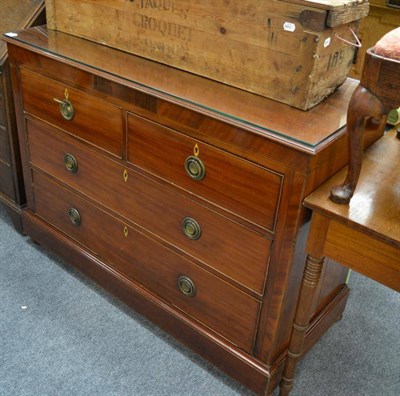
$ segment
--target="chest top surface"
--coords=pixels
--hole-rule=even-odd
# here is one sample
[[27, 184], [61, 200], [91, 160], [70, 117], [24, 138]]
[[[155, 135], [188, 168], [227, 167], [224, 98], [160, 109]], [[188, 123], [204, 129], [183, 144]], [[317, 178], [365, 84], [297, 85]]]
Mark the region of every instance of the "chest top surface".
[[304, 152], [314, 154], [324, 147], [344, 132], [348, 102], [357, 84], [356, 80], [349, 79], [333, 94], [309, 111], [302, 111], [281, 103], [155, 62], [67, 34], [41, 27], [36, 27], [4, 36], [5, 41], [53, 59], [61, 60], [65, 63], [135, 89], [183, 106], [265, 137], [282, 143]]

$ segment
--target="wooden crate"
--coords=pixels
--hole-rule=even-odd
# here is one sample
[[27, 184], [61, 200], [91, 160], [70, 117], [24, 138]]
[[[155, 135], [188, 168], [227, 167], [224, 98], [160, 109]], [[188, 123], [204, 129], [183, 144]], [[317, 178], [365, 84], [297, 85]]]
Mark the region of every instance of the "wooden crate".
[[345, 80], [352, 63], [355, 47], [337, 38], [353, 39], [349, 27], [356, 31], [360, 19], [368, 13], [368, 0], [160, 0], [46, 0], [48, 27], [101, 43], [228, 84], [306, 110], [320, 102]]

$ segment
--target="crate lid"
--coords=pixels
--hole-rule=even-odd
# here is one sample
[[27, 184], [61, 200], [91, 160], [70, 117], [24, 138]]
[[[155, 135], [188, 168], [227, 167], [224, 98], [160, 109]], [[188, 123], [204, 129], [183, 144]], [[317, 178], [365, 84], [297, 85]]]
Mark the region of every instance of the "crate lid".
[[309, 7], [323, 9], [328, 12], [326, 23], [327, 27], [333, 27], [361, 19], [367, 16], [369, 11], [369, 0], [282, 0], [285, 2], [299, 4]]
[[[35, 20], [37, 16], [44, 8], [45, 0], [2, 0], [0, 3], [0, 33], [5, 33], [11, 31], [20, 30], [31, 25], [31, 23]], [[6, 42], [0, 41], [0, 62], [1, 64], [7, 51]]]

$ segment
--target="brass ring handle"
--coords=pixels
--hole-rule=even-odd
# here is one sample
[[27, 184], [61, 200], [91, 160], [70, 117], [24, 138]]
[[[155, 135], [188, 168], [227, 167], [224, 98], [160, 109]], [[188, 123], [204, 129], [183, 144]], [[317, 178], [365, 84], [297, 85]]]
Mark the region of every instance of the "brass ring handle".
[[192, 240], [197, 240], [201, 237], [201, 233], [202, 233], [201, 227], [197, 221], [192, 218], [188, 217], [187, 217], [183, 219], [181, 224], [183, 233], [186, 237]]
[[67, 153], [64, 157], [64, 164], [67, 170], [72, 173], [76, 173], [78, 170], [78, 163], [75, 157], [71, 154]]
[[178, 287], [181, 293], [185, 295], [186, 296], [191, 297], [195, 296], [196, 292], [196, 288], [194, 282], [189, 278], [185, 276], [180, 276], [178, 279]]
[[55, 101], [60, 104], [59, 105], [60, 112], [62, 116], [65, 120], [70, 121], [74, 118], [75, 112], [75, 110], [72, 104], [69, 100], [65, 99], [61, 100], [54, 98], [54, 102]]
[[69, 218], [73, 225], [78, 226], [81, 224], [81, 216], [78, 210], [72, 207], [68, 209], [68, 214]]
[[190, 156], [186, 158], [184, 166], [186, 172], [188, 176], [197, 181], [204, 179], [206, 172], [205, 166], [203, 162], [198, 157], [192, 156]]

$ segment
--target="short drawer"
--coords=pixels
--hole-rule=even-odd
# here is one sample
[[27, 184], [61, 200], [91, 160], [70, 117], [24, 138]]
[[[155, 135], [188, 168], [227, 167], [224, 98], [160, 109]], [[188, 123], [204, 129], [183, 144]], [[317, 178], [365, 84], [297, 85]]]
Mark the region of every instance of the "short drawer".
[[33, 172], [35, 204], [36, 214], [96, 254], [113, 268], [146, 288], [183, 312], [232, 342], [248, 352], [252, 351], [260, 306], [259, 302], [169, 249], [119, 221], [110, 215], [37, 172]]
[[[168, 185], [158, 183], [101, 155], [87, 148], [60, 132], [54, 132], [30, 120], [27, 120], [28, 139], [30, 150], [30, 157], [32, 165], [43, 170], [95, 200], [115, 211], [200, 260], [207, 265], [262, 295], [267, 271], [272, 240], [265, 237], [204, 207], [171, 189]], [[76, 170], [68, 170], [64, 163], [67, 155], [75, 164]]]
[[263, 168], [199, 141], [157, 124], [132, 114], [128, 114], [128, 161], [141, 168], [173, 183], [221, 207], [269, 230], [273, 231], [275, 226], [283, 176], [267, 169]]
[[79, 138], [119, 157], [122, 156], [123, 122], [122, 109], [105, 101], [56, 81], [25, 69], [20, 69], [23, 99], [25, 111], [49, 123], [54, 125]]

